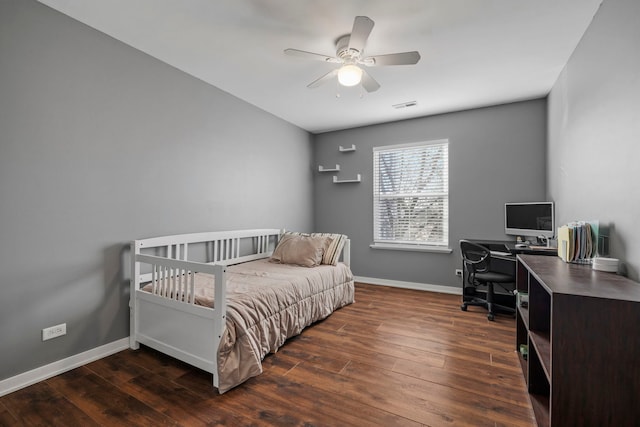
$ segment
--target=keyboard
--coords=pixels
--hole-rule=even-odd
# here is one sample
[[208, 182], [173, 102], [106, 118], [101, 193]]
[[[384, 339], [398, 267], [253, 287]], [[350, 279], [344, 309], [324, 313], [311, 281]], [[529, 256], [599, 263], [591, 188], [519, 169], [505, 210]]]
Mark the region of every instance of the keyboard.
[[513, 255], [509, 252], [497, 251], [490, 251], [491, 255], [494, 256], [509, 256]]

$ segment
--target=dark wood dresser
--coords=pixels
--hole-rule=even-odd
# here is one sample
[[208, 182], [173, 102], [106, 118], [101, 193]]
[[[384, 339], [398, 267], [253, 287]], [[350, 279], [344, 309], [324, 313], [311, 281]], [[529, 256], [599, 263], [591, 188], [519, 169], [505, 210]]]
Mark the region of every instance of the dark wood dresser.
[[526, 359], [520, 353], [520, 359], [538, 426], [640, 426], [640, 284], [617, 274], [592, 270], [590, 265], [567, 264], [555, 256], [519, 255], [517, 259], [517, 291], [528, 294], [528, 307], [518, 306], [516, 316], [516, 351], [520, 352], [521, 345], [527, 345], [528, 355]]

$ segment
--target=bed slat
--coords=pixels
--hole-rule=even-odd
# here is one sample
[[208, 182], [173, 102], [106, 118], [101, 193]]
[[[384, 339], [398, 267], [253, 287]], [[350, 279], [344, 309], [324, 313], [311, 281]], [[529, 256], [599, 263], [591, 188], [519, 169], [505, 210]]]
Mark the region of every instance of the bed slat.
[[190, 278], [190, 282], [189, 286], [190, 294], [188, 301], [191, 304], [195, 304], [195, 275], [191, 273]]

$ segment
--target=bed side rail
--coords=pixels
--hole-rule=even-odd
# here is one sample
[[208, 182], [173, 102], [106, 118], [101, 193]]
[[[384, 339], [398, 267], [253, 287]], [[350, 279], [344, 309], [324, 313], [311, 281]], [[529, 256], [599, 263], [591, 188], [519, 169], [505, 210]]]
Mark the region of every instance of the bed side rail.
[[[194, 262], [151, 255], [141, 254], [135, 248], [132, 260], [132, 275], [130, 291], [131, 322], [130, 327], [130, 347], [134, 349], [138, 348], [139, 319], [138, 315], [142, 298], [154, 303], [172, 306], [177, 310], [198, 313], [204, 310], [209, 311], [212, 316], [213, 331], [216, 349], [226, 321], [226, 268], [226, 264], [211, 264]], [[214, 297], [214, 308], [196, 306], [195, 293], [195, 273], [213, 274], [215, 278]], [[151, 272], [146, 274], [140, 274], [141, 265], [150, 268]], [[141, 285], [151, 283], [152, 289], [148, 292], [142, 290]], [[211, 355], [212, 360], [215, 360], [215, 355]]]
[[135, 262], [149, 265], [151, 269], [151, 273], [142, 274], [138, 276], [137, 285], [151, 283], [152, 288], [150, 293], [167, 298], [185, 302], [191, 304], [195, 304], [195, 273], [204, 273], [215, 275], [217, 269], [216, 265], [199, 263], [150, 255], [135, 254]]

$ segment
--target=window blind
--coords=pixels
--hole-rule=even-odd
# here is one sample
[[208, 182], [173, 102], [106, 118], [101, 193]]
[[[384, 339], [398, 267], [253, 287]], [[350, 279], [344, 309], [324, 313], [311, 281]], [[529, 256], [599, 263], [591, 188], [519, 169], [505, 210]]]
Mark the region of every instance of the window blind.
[[448, 246], [448, 140], [434, 141], [373, 148], [374, 194], [374, 243], [411, 244], [437, 246]]

